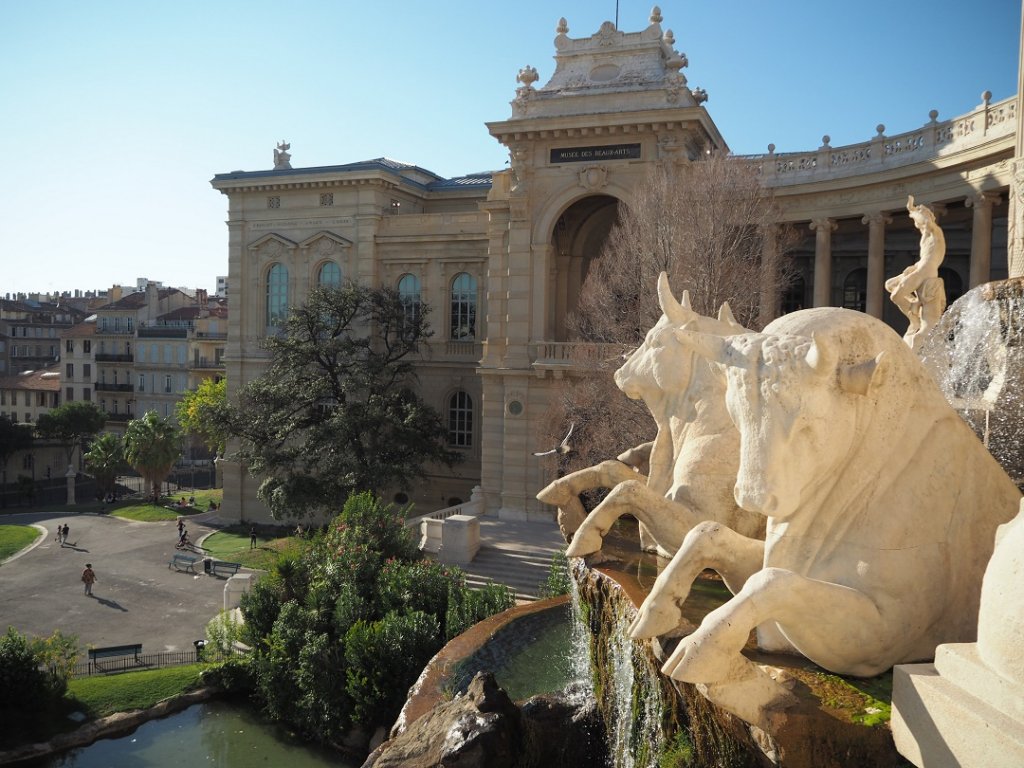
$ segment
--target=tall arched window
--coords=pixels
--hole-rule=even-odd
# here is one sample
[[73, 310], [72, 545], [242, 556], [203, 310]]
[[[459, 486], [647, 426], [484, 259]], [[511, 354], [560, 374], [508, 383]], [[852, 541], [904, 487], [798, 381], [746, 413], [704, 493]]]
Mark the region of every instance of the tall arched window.
[[451, 284], [450, 311], [450, 338], [457, 340], [475, 340], [476, 304], [476, 297], [477, 287], [475, 278], [467, 273], [460, 273], [453, 280]]
[[421, 284], [419, 278], [412, 274], [405, 274], [400, 279], [398, 283], [398, 291], [400, 300], [404, 310], [406, 322], [413, 324], [417, 321], [420, 315], [421, 305]]
[[283, 265], [278, 263], [273, 265], [267, 273], [266, 306], [267, 328], [283, 328], [288, 312], [288, 269]]
[[449, 444], [455, 447], [472, 447], [473, 420], [473, 407], [471, 398], [465, 391], [458, 391], [451, 395], [448, 406], [448, 422]]
[[317, 283], [319, 287], [330, 288], [336, 288], [340, 287], [342, 278], [340, 266], [334, 262], [329, 261], [323, 264], [320, 269], [318, 274]]
[[943, 280], [947, 303], [947, 307], [963, 295], [964, 291], [963, 286], [963, 281], [959, 274], [953, 269], [945, 267], [939, 267], [939, 277]]
[[844, 282], [842, 307], [862, 312], [866, 312], [867, 268], [856, 268], [849, 273]]

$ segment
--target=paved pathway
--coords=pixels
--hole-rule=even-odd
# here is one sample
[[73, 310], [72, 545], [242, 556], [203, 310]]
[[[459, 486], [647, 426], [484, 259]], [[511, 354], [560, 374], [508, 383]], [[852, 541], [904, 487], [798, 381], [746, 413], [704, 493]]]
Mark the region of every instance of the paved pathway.
[[[19, 632], [46, 636], [56, 628], [77, 635], [82, 647], [142, 643], [144, 653], [192, 649], [192, 641], [205, 637], [205, 625], [222, 608], [224, 580], [201, 573], [194, 576], [168, 567], [177, 537], [176, 522], [140, 523], [109, 516], [59, 513], [24, 513], [0, 516], [0, 524], [29, 524], [47, 531], [32, 548], [0, 565], [0, 632], [13, 625]], [[482, 547], [475, 561], [465, 568], [471, 586], [491, 580], [512, 585], [520, 598], [535, 597], [538, 585], [546, 579], [553, 552], [565, 546], [554, 522], [508, 522], [486, 517], [481, 518]], [[193, 541], [215, 529], [204, 523], [217, 522], [211, 513], [187, 519]], [[92, 563], [98, 579], [91, 598], [84, 595], [80, 575], [86, 563]], [[67, 522], [70, 528], [69, 543], [63, 547], [53, 540], [57, 526]]]
[[[10, 514], [0, 517], [0, 524], [31, 524], [47, 530], [33, 548], [0, 565], [0, 632], [11, 626], [24, 633], [49, 636], [55, 628], [77, 635], [82, 647], [142, 643], [144, 653], [193, 649], [192, 641], [205, 637], [205, 624], [222, 609], [224, 580], [201, 573], [195, 576], [167, 568], [177, 539], [176, 522], [140, 523], [102, 515], [57, 513]], [[98, 580], [93, 589], [93, 597], [85, 596], [80, 576], [87, 562], [92, 564]], [[68, 544], [63, 547], [54, 540], [56, 527], [66, 522], [70, 529]], [[189, 519], [189, 535], [194, 541], [211, 530]]]

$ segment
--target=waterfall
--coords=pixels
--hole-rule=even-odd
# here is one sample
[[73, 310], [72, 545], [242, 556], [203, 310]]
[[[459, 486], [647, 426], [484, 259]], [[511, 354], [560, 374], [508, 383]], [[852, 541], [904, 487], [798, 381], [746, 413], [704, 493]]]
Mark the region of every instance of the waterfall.
[[[622, 605], [596, 604], [592, 601], [585, 607], [577, 579], [572, 579], [572, 623], [573, 671], [579, 679], [590, 681], [589, 692], [599, 698], [598, 705], [605, 722], [610, 766], [614, 768], [656, 768], [663, 745], [661, 684], [656, 663], [652, 662], [643, 645], [629, 638], [628, 629], [631, 619], [622, 609]], [[611, 610], [616, 613], [607, 633], [598, 633], [594, 611]], [[594, 658], [603, 659], [598, 670], [594, 669]]]

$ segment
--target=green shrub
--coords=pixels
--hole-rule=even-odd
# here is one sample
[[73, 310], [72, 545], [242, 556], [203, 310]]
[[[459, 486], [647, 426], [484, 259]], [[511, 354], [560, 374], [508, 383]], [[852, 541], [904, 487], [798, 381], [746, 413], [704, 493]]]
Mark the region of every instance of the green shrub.
[[51, 710], [60, 701], [66, 690], [68, 681], [77, 653], [77, 639], [57, 631], [48, 638], [30, 639], [10, 627], [0, 638], [0, 712], [0, 744], [15, 743], [25, 729], [31, 729], [38, 718]]
[[370, 623], [361, 621], [352, 626], [345, 638], [346, 690], [352, 702], [352, 723], [371, 728], [393, 722], [406, 698], [409, 687], [413, 684], [428, 661], [440, 647], [440, 627], [433, 616], [418, 611], [403, 615], [391, 613], [380, 620]]
[[459, 589], [453, 588], [449, 603], [445, 624], [447, 640], [455, 637], [485, 618], [515, 606], [515, 595], [511, 588], [501, 584], [490, 583], [476, 590], [463, 587]]
[[250, 591], [241, 595], [240, 606], [245, 622], [245, 635], [249, 645], [256, 646], [260, 639], [269, 635], [280, 612], [283, 600], [283, 591], [279, 580], [272, 576], [261, 579], [251, 586]]
[[230, 693], [250, 693], [255, 689], [256, 684], [252, 662], [252, 657], [242, 656], [238, 656], [227, 659], [219, 664], [207, 668], [203, 671], [201, 676], [203, 684], [220, 688]]
[[571, 579], [569, 568], [568, 559], [564, 551], [558, 551], [552, 557], [551, 564], [547, 578], [538, 588], [538, 596], [543, 599], [570, 593]]
[[[396, 560], [388, 560], [379, 573], [377, 588], [380, 615], [393, 611], [402, 612], [419, 611], [435, 617], [440, 627], [446, 626], [450, 596], [454, 590], [459, 591], [464, 590], [464, 574], [458, 567], [425, 560], [409, 563]], [[450, 637], [446, 630], [445, 637]]]

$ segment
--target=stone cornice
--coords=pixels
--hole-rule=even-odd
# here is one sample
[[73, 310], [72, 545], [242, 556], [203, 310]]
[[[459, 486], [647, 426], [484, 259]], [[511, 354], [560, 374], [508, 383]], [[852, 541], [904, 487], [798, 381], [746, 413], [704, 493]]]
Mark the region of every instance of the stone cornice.
[[518, 119], [487, 123], [488, 130], [500, 143], [507, 145], [512, 142], [558, 139], [582, 139], [621, 138], [625, 136], [646, 134], [675, 129], [684, 130], [699, 127], [711, 142], [720, 148], [727, 148], [725, 141], [704, 107], [683, 107], [674, 109], [652, 109], [639, 112], [582, 114]]

